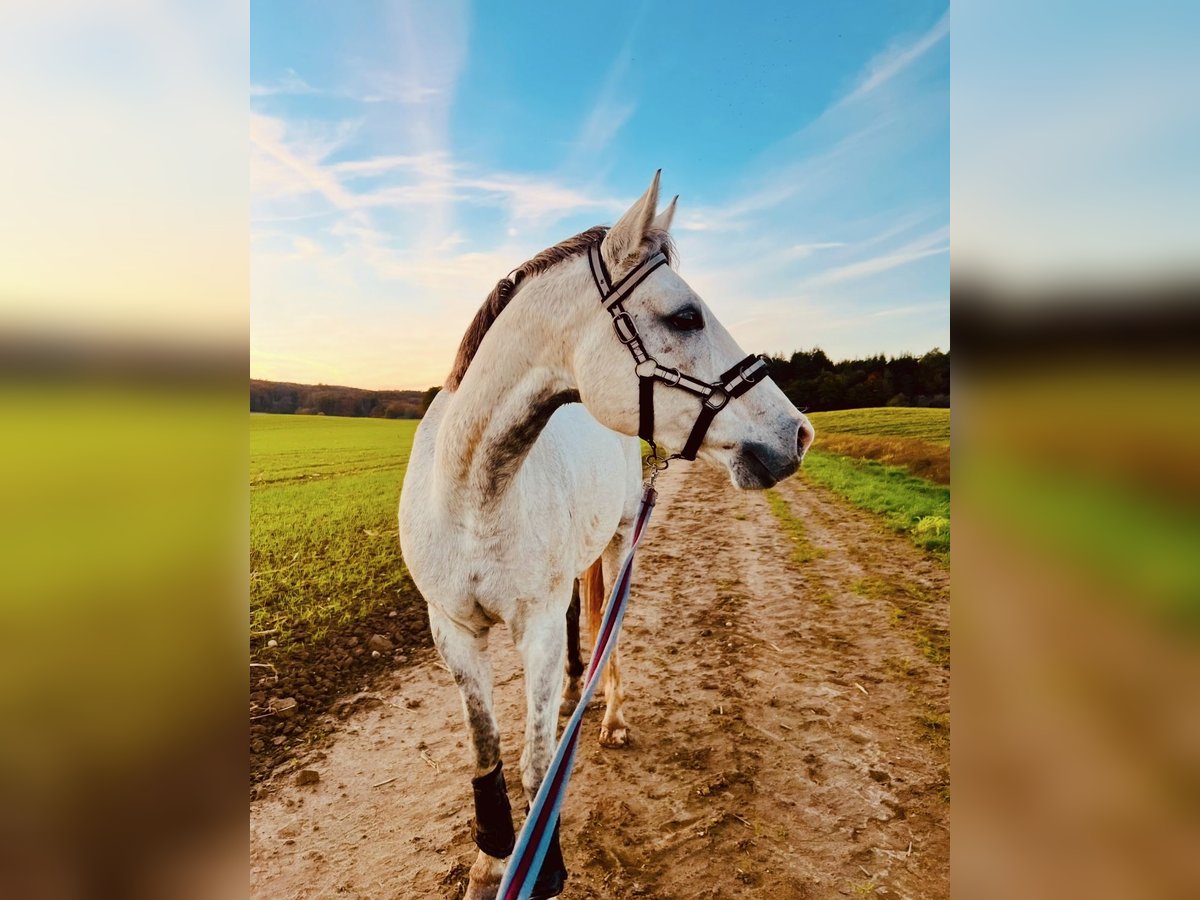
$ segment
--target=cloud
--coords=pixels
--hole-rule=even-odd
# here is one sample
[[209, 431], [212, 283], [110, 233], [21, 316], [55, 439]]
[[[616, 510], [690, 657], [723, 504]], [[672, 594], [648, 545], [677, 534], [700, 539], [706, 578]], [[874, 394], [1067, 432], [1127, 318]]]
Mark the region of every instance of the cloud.
[[797, 289], [807, 290], [870, 277], [898, 267], [910, 264], [924, 258], [949, 252], [948, 228], [941, 228], [895, 250], [849, 264], [831, 268], [802, 280], [797, 285]]
[[[741, 192], [724, 204], [682, 211], [676, 227], [686, 231], [731, 232], [762, 229], [763, 215], [795, 203], [799, 196], [829, 194], [837, 184], [849, 183], [874, 157], [886, 152], [887, 145], [880, 135], [892, 122], [886, 117], [877, 117], [838, 133], [814, 138], [813, 132], [823, 129], [820, 122], [812, 123], [779, 143], [763, 156], [785, 159], [779, 163], [766, 158], [748, 167], [753, 174], [743, 183]], [[823, 149], [805, 155], [802, 148], [809, 144], [816, 144]]]
[[416, 105], [432, 103], [443, 97], [448, 90], [448, 86], [423, 83], [418, 73], [410, 72], [399, 75], [384, 72], [374, 74], [371, 78], [370, 88], [355, 98], [364, 103], [396, 102], [407, 105]]
[[313, 95], [324, 92], [320, 91], [309, 84], [296, 73], [294, 69], [288, 68], [283, 75], [275, 82], [271, 84], [250, 84], [250, 97], [260, 97], [280, 95]]
[[868, 63], [856, 87], [840, 103], [849, 103], [859, 99], [876, 90], [893, 79], [949, 35], [949, 8], [935, 24], [915, 41], [908, 43], [894, 43]]
[[279, 119], [253, 113], [250, 117], [250, 140], [254, 151], [251, 161], [252, 193], [258, 197], [266, 199], [317, 193], [336, 208], [345, 209], [355, 206], [355, 197], [344, 189], [335, 174], [321, 164], [322, 159], [344, 142], [352, 128], [343, 123], [336, 129], [340, 137], [329, 140], [308, 140], [290, 135], [287, 124]]
[[635, 112], [638, 106], [628, 79], [635, 43], [650, 4], [644, 2], [639, 7], [621, 45], [610, 64], [593, 105], [581, 125], [562, 167], [562, 171], [573, 172], [585, 167], [594, 167]]
[[[261, 202], [314, 195], [341, 211], [468, 205], [500, 207], [506, 211], [512, 225], [526, 228], [549, 225], [563, 218], [585, 212], [619, 213], [626, 204], [613, 196], [575, 187], [556, 179], [510, 172], [482, 170], [454, 160], [444, 151], [369, 157], [326, 162], [326, 158], [344, 147], [358, 123], [346, 122], [320, 133], [298, 128], [285, 120], [260, 114], [251, 114], [251, 140], [253, 147], [253, 193]], [[352, 190], [347, 183], [366, 178], [383, 179], [365, 190]], [[457, 230], [447, 228], [429, 241], [431, 246], [442, 243]], [[289, 216], [269, 216], [278, 221]]]
[[834, 249], [846, 246], [844, 242], [813, 242], [793, 245], [783, 252], [783, 256], [788, 259], [795, 260], [807, 258], [819, 250]]
[[330, 168], [336, 174], [347, 178], [368, 177], [383, 175], [398, 170], [412, 171], [431, 178], [450, 178], [455, 166], [446, 153], [441, 151], [421, 154], [376, 156], [363, 159], [343, 161], [333, 164]]

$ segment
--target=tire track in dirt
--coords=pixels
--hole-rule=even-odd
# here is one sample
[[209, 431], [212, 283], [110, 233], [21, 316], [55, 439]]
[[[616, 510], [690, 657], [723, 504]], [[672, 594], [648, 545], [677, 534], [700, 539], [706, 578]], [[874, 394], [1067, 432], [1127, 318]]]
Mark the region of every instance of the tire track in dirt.
[[[818, 554], [803, 566], [791, 562], [792, 542], [773, 517], [765, 494], [734, 491], [722, 473], [697, 467], [669, 472], [642, 551], [621, 646], [633, 745], [624, 751], [601, 750], [595, 741], [601, 710], [592, 709], [564, 814], [563, 847], [571, 877], [564, 898], [834, 897], [857, 896], [932, 898], [949, 896], [948, 673], [927, 638], [948, 629], [948, 570], [822, 490], [795, 479], [777, 488]], [[458, 897], [475, 850], [470, 838], [470, 774], [457, 696], [449, 673], [429, 654], [356, 703], [334, 743], [305, 764], [322, 773], [319, 785], [299, 787], [280, 774], [251, 809], [251, 892], [256, 897]], [[502, 628], [492, 639], [505, 764], [516, 809], [522, 809], [517, 773], [525, 705], [517, 659]]]

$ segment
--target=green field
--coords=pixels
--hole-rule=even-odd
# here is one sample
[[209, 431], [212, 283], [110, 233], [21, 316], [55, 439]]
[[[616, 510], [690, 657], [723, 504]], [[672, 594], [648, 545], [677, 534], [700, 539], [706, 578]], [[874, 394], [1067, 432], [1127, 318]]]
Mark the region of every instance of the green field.
[[[398, 498], [417, 423], [409, 420], [251, 414], [250, 421], [250, 585], [251, 630], [256, 646], [275, 638], [284, 652], [295, 643], [320, 641], [329, 629], [349, 625], [399, 601], [415, 602], [417, 596], [400, 557], [396, 517]], [[886, 409], [812, 414], [819, 437], [803, 468], [804, 477], [877, 514], [894, 529], [910, 534], [916, 544], [942, 555], [949, 551], [949, 488], [912, 475], [903, 468], [820, 450], [820, 435], [836, 433], [897, 436], [939, 444], [949, 438], [949, 410]]]
[[898, 437], [913, 438], [944, 446], [950, 443], [950, 409], [926, 408], [881, 407], [812, 413], [809, 417], [820, 434], [850, 434], [877, 437]]
[[251, 632], [259, 638], [277, 638], [282, 646], [298, 629], [305, 638], [318, 641], [329, 628], [355, 621], [413, 591], [399, 553], [397, 511], [399, 494], [417, 423], [407, 420], [252, 414], [250, 420], [251, 502]]
[[[950, 436], [950, 409], [899, 408], [870, 408], [866, 409], [814, 413], [809, 416], [817, 431], [817, 440], [807, 456], [802, 471], [803, 477], [827, 488], [857, 506], [881, 516], [890, 527], [909, 536], [915, 544], [948, 560], [950, 548], [950, 486], [911, 474], [925, 458], [947, 454]], [[908, 465], [893, 465], [854, 455], [865, 447], [885, 443], [902, 445]], [[836, 435], [855, 435], [871, 441], [847, 444], [836, 441]], [[822, 436], [834, 451], [822, 450]]]

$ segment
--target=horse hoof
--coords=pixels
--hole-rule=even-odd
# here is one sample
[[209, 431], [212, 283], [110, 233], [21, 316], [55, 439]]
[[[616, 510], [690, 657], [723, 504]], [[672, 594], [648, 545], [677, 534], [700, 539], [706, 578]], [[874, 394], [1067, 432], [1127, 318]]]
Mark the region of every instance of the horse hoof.
[[627, 728], [622, 726], [610, 728], [602, 726], [600, 730], [599, 742], [602, 747], [609, 748], [623, 748], [627, 746], [629, 736]]
[[561, 715], [569, 715], [573, 713], [578, 703], [578, 698], [571, 699], [566, 697], [561, 699], [559, 713]]
[[491, 882], [482, 884], [470, 881], [463, 900], [493, 900], [497, 897], [500, 881]]
[[505, 861], [497, 858], [491, 857], [480, 851], [477, 855], [469, 873], [469, 882], [463, 900], [495, 900], [504, 873]]
[[540, 876], [531, 896], [531, 900], [546, 900], [560, 896], [565, 888], [565, 880], [566, 874], [565, 870], [560, 874], [556, 873], [544, 882]]

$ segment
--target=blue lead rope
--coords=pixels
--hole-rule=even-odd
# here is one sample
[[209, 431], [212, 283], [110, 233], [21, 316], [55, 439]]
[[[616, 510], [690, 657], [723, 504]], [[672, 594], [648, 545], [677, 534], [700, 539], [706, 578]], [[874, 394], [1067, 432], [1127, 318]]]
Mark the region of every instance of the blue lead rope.
[[566, 725], [553, 758], [523, 826], [498, 891], [500, 900], [529, 900], [557, 823], [578, 748], [578, 739], [584, 713], [598, 686], [603, 669], [616, 645], [630, 590], [634, 556], [658, 496], [653, 487], [647, 486], [638, 513], [630, 549], [622, 565], [603, 615], [586, 682], [580, 700]]

